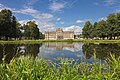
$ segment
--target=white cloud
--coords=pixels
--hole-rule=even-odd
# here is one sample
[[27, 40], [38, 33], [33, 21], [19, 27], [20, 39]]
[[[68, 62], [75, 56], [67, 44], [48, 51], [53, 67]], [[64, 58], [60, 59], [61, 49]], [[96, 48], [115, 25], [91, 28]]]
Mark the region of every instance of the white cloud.
[[48, 1], [52, 2], [49, 7], [49, 9], [55, 12], [60, 12], [65, 8], [70, 8], [79, 0], [50, 0]]
[[53, 15], [49, 13], [42, 13], [39, 11], [35, 9], [31, 8], [24, 8], [19, 10], [15, 10], [12, 12], [23, 14], [29, 15], [36, 19], [39, 19], [41, 21], [50, 21], [53, 17]]
[[51, 21], [55, 18], [56, 19], [53, 14], [48, 13], [44, 13], [37, 10], [33, 8], [29, 7], [25, 7], [21, 9], [15, 9], [7, 7], [2, 4], [0, 4], [0, 10], [5, 9], [9, 9], [14, 13], [23, 14], [31, 16], [33, 19], [29, 19], [31, 20], [27, 19], [18, 21], [23, 25], [24, 24], [26, 24], [26, 22], [31, 21], [35, 21], [37, 23], [40, 30], [40, 31], [44, 33], [46, 31], [51, 31], [55, 30], [55, 25], [49, 22]]
[[82, 47], [83, 43], [74, 43], [74, 47], [63, 47], [63, 50], [68, 50], [72, 52], [75, 52], [82, 51]]
[[116, 1], [117, 0], [105, 0], [104, 3], [105, 1], [105, 6], [109, 6], [114, 4]]
[[81, 34], [82, 32], [82, 27], [73, 25], [72, 26], [64, 28], [62, 29], [65, 31], [74, 31], [75, 34]]
[[19, 20], [21, 21], [17, 21], [22, 25], [25, 24], [29, 21], [31, 20]]
[[12, 8], [6, 7], [5, 5], [1, 4], [0, 5], [0, 11], [4, 9], [15, 10]]
[[83, 19], [81, 20], [76, 20], [77, 25], [79, 23], [84, 23], [88, 21], [92, 21], [92, 19]]
[[39, 31], [44, 33], [46, 31], [54, 31], [56, 28], [54, 24], [47, 22], [40, 22], [40, 21], [36, 19], [31, 19], [33, 20], [23, 20], [19, 21], [22, 25], [27, 23], [29, 21], [35, 21], [38, 26], [39, 30]]
[[60, 22], [60, 24], [65, 24], [65, 22]]
[[59, 2], [52, 2], [54, 3], [50, 4], [49, 9], [53, 11], [61, 11], [61, 9], [65, 8], [65, 4], [67, 3]]
[[117, 13], [120, 12], [120, 7], [118, 10], [117, 8], [115, 12]]
[[98, 6], [104, 6], [113, 10], [112, 11], [111, 13], [115, 13], [120, 11], [120, 1], [118, 0], [104, 0], [101, 2], [95, 2], [94, 4]]
[[107, 18], [108, 17], [103, 17], [101, 18], [97, 21], [105, 20], [106, 22]]
[[40, 0], [26, 0], [28, 1], [24, 3], [27, 3], [23, 5], [26, 7], [32, 7], [32, 5], [36, 3], [36, 2]]
[[99, 6], [100, 4], [96, 2], [92, 4]]
[[57, 18], [57, 21], [60, 21], [61, 19], [62, 18]]
[[84, 23], [86, 21], [82, 20], [76, 20], [76, 23]]

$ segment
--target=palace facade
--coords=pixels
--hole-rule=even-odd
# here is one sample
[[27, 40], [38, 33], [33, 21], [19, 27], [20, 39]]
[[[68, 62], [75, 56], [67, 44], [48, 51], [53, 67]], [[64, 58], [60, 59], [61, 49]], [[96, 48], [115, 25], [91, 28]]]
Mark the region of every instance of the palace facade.
[[59, 28], [57, 29], [55, 30], [57, 31], [49, 32], [45, 32], [45, 40], [61, 40], [70, 39], [74, 39], [74, 32], [68, 31], [64, 31], [60, 28]]

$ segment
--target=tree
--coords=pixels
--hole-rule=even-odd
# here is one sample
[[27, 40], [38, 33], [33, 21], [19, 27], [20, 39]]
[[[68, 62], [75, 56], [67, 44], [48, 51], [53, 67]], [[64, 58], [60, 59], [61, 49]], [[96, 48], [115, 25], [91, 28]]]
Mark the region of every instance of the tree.
[[115, 32], [117, 33], [115, 33], [117, 37], [120, 36], [120, 12], [116, 14], [116, 21], [117, 19], [116, 26], [116, 31]]
[[1, 31], [1, 37], [5, 37], [5, 39], [9, 39], [8, 38], [10, 35], [11, 31], [10, 31], [12, 24], [11, 26], [12, 22], [12, 12], [9, 10], [5, 10], [7, 9], [3, 10], [0, 12], [0, 25], [1, 29], [0, 27]]
[[82, 33], [84, 37], [88, 39], [88, 38], [92, 38], [94, 36], [90, 35], [93, 29], [93, 27], [91, 23], [89, 22], [91, 21], [87, 21], [85, 24], [85, 25], [82, 30]]
[[41, 31], [39, 34], [39, 38], [41, 39], [45, 39], [45, 35], [44, 34], [43, 35]]
[[17, 26], [16, 25], [17, 21], [15, 16], [11, 14], [13, 13], [9, 10], [4, 9], [4, 11], [3, 9], [0, 13], [0, 38], [2, 38], [6, 40], [10, 39], [11, 38], [16, 38], [17, 32]]
[[107, 39], [114, 39], [112, 38], [116, 39], [115, 38], [120, 36], [120, 12], [115, 14], [110, 14], [107, 16], [107, 20], [102, 20], [98, 22], [95, 22], [93, 26], [92, 25], [89, 21], [85, 23], [85, 25], [82, 30], [82, 33], [85, 38], [94, 38], [94, 37], [98, 38], [102, 38], [103, 39], [107, 37]]
[[106, 21], [102, 20], [99, 22], [98, 23], [96, 26], [97, 32], [97, 37], [99, 37], [103, 39], [106, 37], [108, 37], [108, 27]]
[[26, 23], [26, 26], [25, 23], [23, 27], [24, 29], [24, 36], [28, 39], [39, 39], [39, 28], [37, 27], [38, 25], [34, 22], [36, 21], [30, 21]]
[[117, 23], [116, 16], [115, 14], [109, 14], [107, 18], [107, 21], [109, 28], [110, 31], [109, 32], [110, 39], [112, 39], [113, 36], [115, 40], [115, 36], [117, 36], [117, 28], [116, 23], [117, 25], [116, 21]]

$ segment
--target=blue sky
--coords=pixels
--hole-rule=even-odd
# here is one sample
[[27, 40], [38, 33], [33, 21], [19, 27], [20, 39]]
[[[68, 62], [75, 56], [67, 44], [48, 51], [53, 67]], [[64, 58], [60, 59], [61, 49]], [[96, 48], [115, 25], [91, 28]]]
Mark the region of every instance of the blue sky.
[[120, 0], [0, 0], [0, 10], [3, 9], [10, 9], [16, 17], [18, 21], [22, 24], [26, 23], [27, 21], [34, 20], [38, 25], [41, 32], [50, 31], [52, 31], [59, 27], [64, 29], [66, 31], [74, 31], [77, 35], [77, 33], [81, 33], [82, 29], [83, 25], [84, 27], [85, 22], [89, 20], [90, 21], [93, 23], [102, 19], [104, 19], [105, 20], [107, 15], [111, 13], [113, 13], [120, 12]]

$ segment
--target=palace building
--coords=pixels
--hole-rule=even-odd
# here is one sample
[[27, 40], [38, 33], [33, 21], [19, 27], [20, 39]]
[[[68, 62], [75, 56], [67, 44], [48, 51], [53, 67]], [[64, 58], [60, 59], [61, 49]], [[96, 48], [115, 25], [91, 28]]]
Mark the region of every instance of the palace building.
[[70, 39], [74, 39], [74, 32], [68, 31], [64, 31], [60, 28], [59, 28], [57, 29], [55, 30], [57, 31], [49, 32], [45, 32], [45, 40], [61, 40]]

